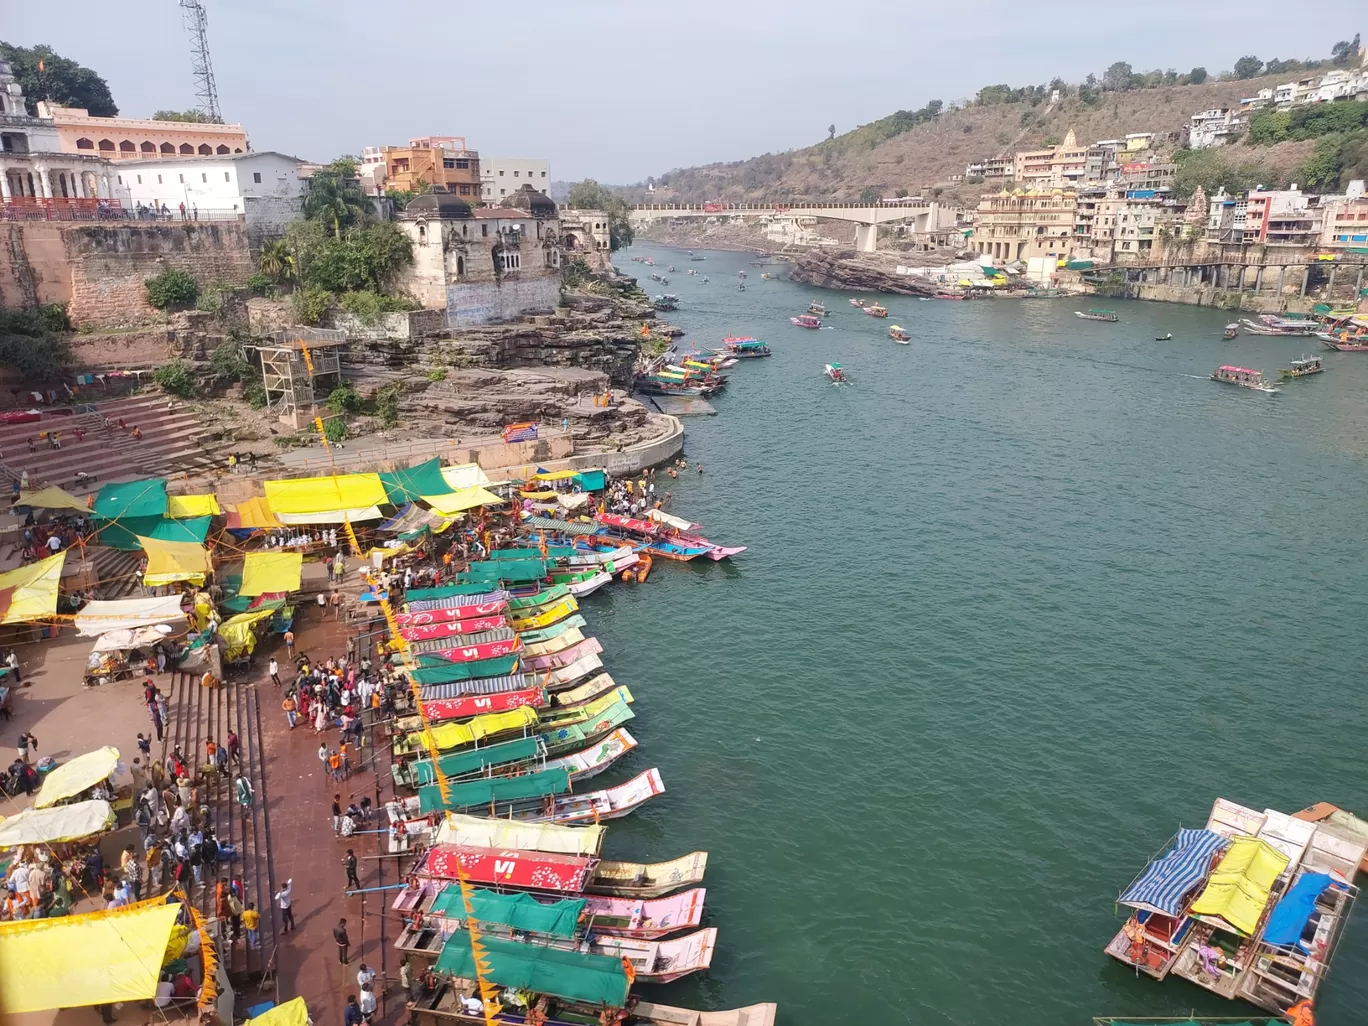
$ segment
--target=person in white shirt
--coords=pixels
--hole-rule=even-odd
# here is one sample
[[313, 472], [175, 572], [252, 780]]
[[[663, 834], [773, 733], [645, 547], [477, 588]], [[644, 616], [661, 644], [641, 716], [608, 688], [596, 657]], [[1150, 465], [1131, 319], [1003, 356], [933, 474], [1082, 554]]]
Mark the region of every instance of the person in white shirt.
[[358, 987], [363, 990], [372, 986], [375, 979], [375, 971], [365, 963], [361, 962], [357, 974]]
[[46, 544], [49, 551], [54, 554], [60, 551], [62, 547], [62, 543], [60, 537], [55, 534], [49, 538]]
[[277, 687], [281, 687], [281, 681], [279, 677], [279, 664], [273, 656], [269, 661], [268, 666], [268, 671], [273, 684]]
[[275, 898], [281, 911], [283, 926], [282, 933], [288, 933], [292, 929], [297, 929], [292, 909], [292, 878], [288, 878], [284, 887], [276, 893]]
[[369, 984], [361, 988], [359, 996], [359, 1006], [363, 1023], [371, 1024], [377, 1007], [376, 998]]

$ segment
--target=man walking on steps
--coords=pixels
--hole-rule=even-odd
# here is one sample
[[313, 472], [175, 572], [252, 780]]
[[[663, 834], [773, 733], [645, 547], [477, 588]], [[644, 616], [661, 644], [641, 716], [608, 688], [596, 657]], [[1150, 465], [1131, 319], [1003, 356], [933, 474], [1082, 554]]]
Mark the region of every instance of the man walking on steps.
[[352, 849], [348, 849], [346, 855], [344, 862], [346, 873], [346, 884], [344, 891], [352, 889], [360, 890], [361, 886], [357, 873], [357, 869], [358, 861]]

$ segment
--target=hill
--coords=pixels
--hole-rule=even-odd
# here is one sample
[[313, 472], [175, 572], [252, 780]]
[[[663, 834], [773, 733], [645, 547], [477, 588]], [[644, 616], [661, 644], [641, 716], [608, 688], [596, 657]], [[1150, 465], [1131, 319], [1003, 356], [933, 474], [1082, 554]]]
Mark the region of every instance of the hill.
[[[1171, 148], [1178, 147], [1192, 113], [1214, 107], [1232, 107], [1261, 88], [1272, 88], [1296, 75], [1285, 73], [1271, 76], [1105, 92], [1068, 86], [1054, 104], [1042, 89], [1014, 102], [973, 103], [918, 119], [926, 110], [896, 114], [805, 148], [738, 161], [670, 171], [655, 180], [656, 190], [648, 197], [643, 186], [626, 190], [634, 200], [654, 202], [856, 200], [867, 187], [886, 195], [924, 195], [936, 187], [977, 197], [982, 188], [950, 189], [948, 179], [963, 172], [970, 161], [1058, 142], [1072, 128], [1080, 142], [1118, 138], [1132, 132], [1154, 132]], [[1306, 159], [1307, 146], [1259, 147], [1259, 159], [1277, 171], [1289, 173]]]

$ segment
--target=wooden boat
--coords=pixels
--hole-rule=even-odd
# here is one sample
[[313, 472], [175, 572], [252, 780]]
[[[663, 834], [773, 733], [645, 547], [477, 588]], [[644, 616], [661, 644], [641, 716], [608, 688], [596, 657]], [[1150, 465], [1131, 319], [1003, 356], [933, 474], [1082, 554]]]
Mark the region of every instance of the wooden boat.
[[572, 783], [577, 784], [581, 781], [590, 779], [606, 770], [639, 745], [632, 735], [624, 728], [619, 728], [586, 749], [548, 760], [545, 766], [549, 769], [563, 769], [568, 772]]
[[563, 632], [543, 642], [531, 643], [524, 641], [523, 650], [524, 659], [530, 656], [539, 656], [555, 653], [579, 644], [586, 638], [578, 627]]
[[577, 612], [578, 604], [574, 596], [568, 596], [550, 605], [527, 617], [514, 617], [509, 621], [515, 631], [520, 631], [547, 627]]
[[567, 666], [551, 670], [546, 676], [546, 686], [552, 691], [568, 688], [595, 674], [603, 668], [603, 664], [597, 653], [584, 656]]
[[824, 317], [828, 315], [828, 309], [822, 304], [814, 301], [810, 303], [807, 312], [820, 317]]
[[654, 297], [652, 305], [655, 310], [664, 312], [668, 312], [677, 310], [679, 305], [679, 296], [672, 294], [662, 294]]
[[537, 611], [549, 607], [568, 595], [568, 589], [563, 585], [552, 585], [529, 595], [510, 596], [507, 604], [511, 616], [525, 617]]
[[413, 654], [438, 656], [450, 662], [467, 663], [493, 659], [518, 653], [522, 645], [521, 640], [513, 630], [505, 628], [479, 634], [410, 643], [410, 650]]
[[645, 983], [662, 984], [672, 982], [692, 973], [706, 970], [710, 965], [716, 943], [717, 928], [706, 928], [672, 940], [648, 941], [619, 936], [607, 936], [591, 941], [590, 948], [593, 953], [619, 958], [631, 964], [635, 972], [635, 979]]
[[419, 683], [420, 701], [428, 702], [473, 696], [524, 690], [535, 687], [544, 687], [544, 675], [525, 673], [517, 673], [504, 676], [458, 680], [446, 683]]
[[554, 709], [569, 709], [588, 703], [602, 695], [614, 690], [617, 686], [611, 674], [601, 673], [574, 687], [550, 693], [548, 697], [549, 706]]
[[1239, 326], [1237, 323], [1228, 323], [1223, 330], [1222, 337], [1227, 340], [1237, 338]]
[[938, 300], [965, 300], [969, 298], [967, 293], [958, 291], [942, 290], [937, 290], [931, 298]]
[[690, 549], [701, 548], [707, 558], [717, 562], [745, 551], [747, 546], [726, 546], [720, 545], [696, 533], [700, 525], [660, 510], [649, 510], [647, 516], [654, 524], [656, 529], [655, 540], [657, 544], [666, 541]]
[[[405, 595], [407, 609], [396, 616], [414, 616], [424, 613], [445, 613], [449, 619], [463, 619], [487, 615], [500, 611], [499, 604], [507, 601], [509, 594], [506, 590], [490, 588], [487, 584], [474, 585], [453, 585], [430, 589], [411, 590]], [[401, 621], [400, 626], [410, 625]]]
[[617, 786], [585, 794], [556, 796], [550, 805], [502, 816], [500, 818], [530, 822], [548, 822], [564, 825], [569, 825], [623, 818], [651, 799], [665, 791], [658, 769], [652, 768]]
[[664, 898], [645, 900], [607, 896], [588, 896], [584, 912], [590, 919], [590, 929], [596, 933], [647, 939], [667, 936], [671, 933], [697, 926], [701, 924], [706, 892], [704, 888], [696, 887]]
[[888, 309], [876, 303], [864, 308], [863, 312], [867, 315], [878, 318], [886, 318], [888, 315]]
[[1212, 380], [1258, 391], [1268, 394], [1275, 394], [1280, 391], [1277, 387], [1265, 382], [1261, 371], [1238, 367], [1231, 365], [1222, 365], [1210, 374]]
[[524, 642], [524, 646], [550, 640], [569, 630], [580, 629], [587, 625], [583, 616], [578, 613], [546, 628], [522, 631], [518, 633]]
[[1113, 311], [1101, 309], [1090, 309], [1087, 311], [1075, 311], [1075, 316], [1086, 320], [1108, 322], [1118, 322], [1119, 318]]
[[[436, 640], [444, 638], [456, 638], [499, 630], [507, 629], [507, 621], [503, 615], [497, 615], [472, 619], [443, 621], [399, 628], [402, 638], [411, 642]], [[420, 616], [427, 614], [414, 614]]]
[[1280, 369], [1280, 376], [1286, 379], [1292, 379], [1304, 377], [1324, 372], [1323, 361], [1318, 357], [1304, 357], [1290, 362], [1288, 368]]
[[[592, 698], [570, 705], [552, 705], [540, 711], [537, 729], [549, 735], [563, 727], [607, 718], [612, 719], [621, 714], [613, 708], [616, 704], [630, 705], [635, 701], [628, 685], [614, 685], [611, 689], [603, 690]], [[606, 731], [611, 728], [604, 723], [593, 723], [590, 730]], [[611, 679], [609, 674], [601, 674], [597, 676]]]
[[1344, 330], [1336, 332], [1321, 332], [1316, 335], [1328, 348], [1343, 352], [1368, 352], [1368, 333], [1361, 330], [1353, 334]]
[[[545, 759], [546, 755], [544, 746], [540, 739], [533, 737], [512, 739], [461, 752], [441, 756], [442, 771], [451, 780], [461, 780], [485, 776], [496, 772], [507, 773]], [[414, 789], [432, 783], [436, 778], [429, 758], [395, 760], [391, 765], [391, 774], [396, 785]], [[411, 724], [418, 717], [410, 717], [406, 720]], [[417, 729], [422, 729], [420, 720]]]
[[735, 1009], [719, 1011], [697, 1011], [690, 1009], [641, 1001], [632, 1010], [633, 1017], [646, 1026], [773, 1026], [777, 1017], [777, 1003], [762, 1003]]
[[438, 722], [463, 719], [491, 712], [500, 712], [526, 705], [535, 708], [548, 706], [548, 699], [545, 690], [540, 685], [511, 691], [497, 692], [487, 695], [470, 695], [432, 701], [420, 699], [424, 713], [430, 722]]
[[652, 557], [648, 554], [641, 554], [635, 568], [623, 571], [620, 579], [625, 582], [640, 583], [644, 582], [649, 575], [653, 564]]
[[1265, 336], [1307, 336], [1317, 334], [1320, 328], [1319, 321], [1301, 318], [1280, 318], [1273, 315], [1261, 315], [1257, 321], [1246, 318], [1242, 320], [1241, 325], [1244, 331], [1250, 334]]
[[843, 384], [848, 383], [848, 379], [845, 374], [840, 364], [832, 363], [824, 365], [824, 374], [835, 384]]
[[602, 645], [596, 638], [590, 637], [562, 650], [537, 656], [524, 656], [522, 660], [523, 666], [532, 671], [544, 672], [569, 666], [584, 656], [603, 653]]
[[[420, 881], [454, 882], [458, 880], [457, 865], [471, 884], [537, 892], [574, 895], [582, 893], [588, 885], [593, 872], [600, 863], [594, 856], [541, 851], [516, 850], [443, 843], [436, 843], [424, 854], [410, 875]], [[441, 888], [410, 887], [400, 892], [392, 906], [397, 910], [407, 912], [416, 909], [426, 899], [429, 904]]]
[[910, 344], [910, 334], [898, 325], [894, 325], [889, 328], [889, 337], [902, 344]]
[[851, 306], [859, 308], [863, 308], [864, 304], [864, 300], [857, 298], [850, 298], [849, 302]]
[[604, 860], [595, 864], [584, 886], [585, 893], [641, 898], [659, 897], [703, 882], [708, 858], [707, 852], [696, 851], [667, 862], [649, 864]]
[[[476, 620], [494, 616], [502, 616], [508, 606], [506, 598], [491, 602], [474, 604], [463, 604], [417, 612], [398, 613], [395, 618], [399, 628], [418, 627], [441, 623], [458, 623], [468, 620]], [[468, 633], [462, 629], [461, 633]]]
[[[613, 581], [613, 570], [604, 569], [596, 572], [589, 573], [582, 576], [568, 585], [571, 594], [580, 597], [590, 594]], [[633, 562], [638, 558], [633, 554]]]
[[789, 318], [793, 325], [803, 328], [810, 329], [818, 329], [822, 327], [820, 319], [813, 315], [809, 314], [804, 314]]
[[728, 352], [738, 359], [747, 359], [769, 357], [771, 353], [769, 347], [763, 342], [751, 337], [729, 337], [723, 339], [723, 344]]
[[[1293, 814], [1294, 818], [1328, 827], [1334, 832], [1368, 840], [1368, 822], [1330, 803], [1321, 802]], [[1368, 874], [1368, 854], [1360, 861], [1359, 872]]]

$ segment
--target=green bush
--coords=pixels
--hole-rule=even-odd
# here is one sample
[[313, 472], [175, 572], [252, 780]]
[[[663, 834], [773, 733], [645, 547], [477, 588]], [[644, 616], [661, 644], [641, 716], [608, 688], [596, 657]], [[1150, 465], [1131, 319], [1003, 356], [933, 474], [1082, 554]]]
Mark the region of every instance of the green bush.
[[276, 286], [270, 277], [261, 273], [254, 273], [247, 278], [246, 287], [253, 295], [261, 297], [274, 297], [277, 293]]
[[348, 434], [346, 424], [341, 416], [326, 419], [323, 423], [324, 429], [324, 436], [329, 443], [336, 443], [345, 440]]
[[355, 389], [350, 383], [344, 381], [337, 385], [328, 396], [327, 402], [328, 408], [336, 414], [355, 413], [360, 411], [362, 407], [362, 401]]
[[295, 291], [291, 297], [291, 304], [296, 315], [305, 325], [316, 325], [323, 319], [332, 303], [334, 297], [327, 289], [316, 285], [312, 285]]
[[435, 382], [445, 381], [447, 375], [447, 371], [445, 367], [437, 367], [430, 370], [425, 374], [428, 381]]
[[246, 357], [240, 344], [233, 339], [227, 339], [215, 346], [210, 355], [210, 364], [216, 374], [234, 381], [241, 381], [252, 372], [252, 367]]
[[243, 387], [243, 399], [252, 409], [264, 409], [267, 404], [267, 395], [263, 381], [251, 381]]
[[412, 305], [402, 299], [384, 295], [371, 290], [345, 292], [340, 298], [339, 304], [344, 311], [358, 318], [363, 324], [372, 325], [377, 324], [385, 313], [405, 311]]
[[190, 365], [184, 360], [176, 359], [158, 368], [154, 375], [155, 382], [167, 393], [185, 399], [193, 398], [197, 394], [198, 385]]
[[399, 422], [399, 411], [400, 399], [404, 390], [403, 382], [393, 382], [377, 390], [375, 397], [375, 403], [376, 413], [384, 427], [395, 427]]
[[154, 277], [147, 279], [145, 283], [148, 301], [154, 308], [161, 310], [183, 309], [194, 305], [199, 295], [199, 288], [195, 279], [188, 273], [179, 269], [167, 268]]

